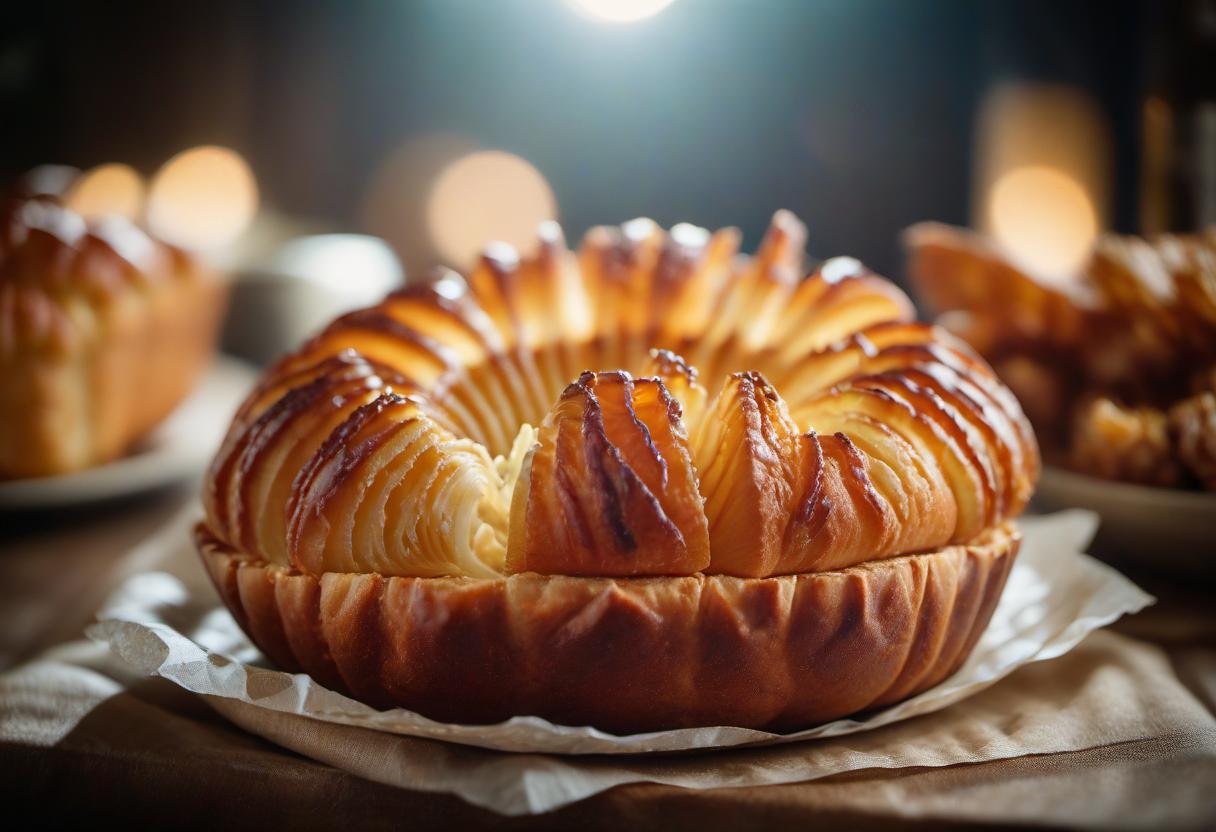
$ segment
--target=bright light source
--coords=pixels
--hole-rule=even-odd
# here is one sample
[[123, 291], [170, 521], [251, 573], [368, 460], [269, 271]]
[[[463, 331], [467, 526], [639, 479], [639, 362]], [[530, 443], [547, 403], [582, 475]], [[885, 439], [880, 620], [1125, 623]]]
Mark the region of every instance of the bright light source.
[[673, 0], [569, 0], [574, 6], [596, 18], [615, 23], [626, 23], [638, 21], [657, 14], [673, 2]]
[[109, 216], [118, 216], [134, 221], [138, 219], [142, 212], [145, 188], [142, 177], [132, 168], [124, 164], [110, 163], [93, 168], [82, 175], [68, 188], [65, 198], [66, 205], [88, 219], [97, 219]]
[[427, 201], [426, 224], [435, 248], [451, 265], [462, 267], [470, 266], [490, 241], [501, 241], [521, 249], [528, 249], [536, 242], [538, 226], [544, 221], [556, 219], [557, 208], [554, 196], [544, 176], [523, 158], [501, 151], [479, 151], [465, 156], [448, 165], [436, 179]]
[[1103, 226], [1110, 206], [1112, 175], [1112, 133], [1106, 116], [1091, 95], [1074, 86], [1020, 82], [999, 83], [986, 93], [977, 121], [973, 209], [974, 225], [994, 237], [1010, 258], [1039, 279], [1064, 282], [1077, 277], [1085, 262], [1098, 229]]
[[232, 242], [249, 226], [257, 210], [258, 195], [256, 182], [247, 164], [236, 152], [222, 147], [205, 146], [184, 151], [166, 162], [152, 181], [148, 198], [147, 221], [154, 233], [175, 244], [192, 249], [214, 249]]
[[1074, 178], [1056, 168], [1040, 165], [1028, 165], [1012, 169], [995, 180], [989, 196], [989, 215], [996, 238], [1014, 259], [1035, 275], [1055, 279], [1064, 279], [1075, 275], [1085, 262], [1098, 230], [1097, 216], [1091, 196]]

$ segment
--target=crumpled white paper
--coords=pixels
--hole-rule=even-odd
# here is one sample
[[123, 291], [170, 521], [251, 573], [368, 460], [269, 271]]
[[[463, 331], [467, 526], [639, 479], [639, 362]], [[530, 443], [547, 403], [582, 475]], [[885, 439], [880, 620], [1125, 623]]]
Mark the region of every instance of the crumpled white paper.
[[879, 711], [783, 735], [731, 726], [672, 730], [618, 737], [589, 727], [560, 726], [536, 717], [517, 717], [494, 726], [443, 724], [403, 709], [379, 711], [320, 685], [307, 676], [271, 670], [212, 592], [189, 591], [179, 579], [166, 573], [146, 573], [132, 577], [115, 594], [86, 633], [139, 671], [162, 676], [191, 691], [278, 712], [338, 724], [505, 751], [556, 754], [637, 754], [779, 744], [864, 731], [942, 709], [994, 683], [1022, 665], [1059, 656], [1074, 647], [1087, 633], [1152, 603], [1153, 599], [1113, 569], [1082, 553], [1097, 527], [1097, 516], [1080, 510], [1021, 520], [1025, 541], [990, 625], [963, 668], [939, 685], [908, 700]]

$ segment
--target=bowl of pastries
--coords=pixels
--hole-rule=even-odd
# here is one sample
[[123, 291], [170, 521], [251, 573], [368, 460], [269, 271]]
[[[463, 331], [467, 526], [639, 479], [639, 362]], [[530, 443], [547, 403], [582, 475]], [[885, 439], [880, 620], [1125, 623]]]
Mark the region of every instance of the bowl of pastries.
[[495, 245], [466, 276], [449, 272], [338, 319], [271, 367], [237, 413], [204, 482], [205, 518], [194, 531], [199, 555], [233, 617], [272, 662], [378, 707], [404, 707], [440, 721], [478, 724], [527, 715], [619, 733], [718, 725], [792, 730], [900, 701], [937, 684], [960, 666], [987, 625], [1019, 547], [1015, 518], [1030, 499], [1040, 466], [1035, 435], [1013, 394], [971, 346], [942, 328], [917, 322], [905, 293], [849, 257], [827, 260], [805, 273], [802, 224], [781, 211], [754, 257], [739, 254], [739, 232], [679, 225], [668, 231], [647, 220], [592, 229], [573, 252], [551, 223], [529, 256]]
[[[7, 502], [19, 504], [32, 494], [39, 503], [88, 479], [84, 472], [95, 472], [128, 456], [192, 392], [212, 360], [225, 298], [224, 281], [191, 254], [152, 237], [147, 231], [118, 216], [87, 220], [52, 195], [17, 195], [0, 202], [0, 488]], [[129, 482], [105, 482], [105, 487], [120, 492]]]
[[1020, 399], [1039, 437], [1047, 465], [1037, 498], [1047, 507], [1075, 505], [1097, 510], [1102, 516], [1101, 544], [1113, 553], [1148, 552], [1156, 565], [1205, 566], [1216, 531], [1216, 232], [1146, 238], [1108, 234], [1099, 237], [1081, 274], [1071, 281], [1047, 282], [1017, 267], [994, 243], [973, 232], [926, 222], [906, 231], [910, 279], [925, 304], [940, 312], [939, 322], [977, 348]]

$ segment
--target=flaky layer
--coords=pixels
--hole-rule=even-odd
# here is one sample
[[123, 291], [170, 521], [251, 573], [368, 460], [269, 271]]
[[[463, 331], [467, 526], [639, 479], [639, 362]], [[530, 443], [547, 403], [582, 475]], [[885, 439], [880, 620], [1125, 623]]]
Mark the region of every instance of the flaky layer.
[[965, 660], [990, 619], [1019, 546], [1020, 536], [1008, 525], [988, 531], [973, 543], [832, 572], [759, 579], [709, 575], [655, 578], [587, 578], [521, 573], [498, 579], [386, 577], [374, 574], [330, 573], [317, 577], [247, 558], [199, 526], [195, 541], [219, 592], [245, 631], [280, 668], [305, 671], [318, 680], [378, 707], [401, 706], [442, 721], [486, 724], [525, 714], [622, 733], [695, 726], [729, 725], [779, 730], [800, 728], [904, 699], [945, 679]]
[[803, 228], [791, 215], [779, 213], [755, 257], [737, 255], [738, 233], [677, 226], [668, 232], [644, 220], [590, 231], [576, 253], [567, 250], [554, 226], [545, 228], [537, 255], [525, 258], [495, 246], [465, 279], [455, 275], [395, 293], [376, 306], [345, 315], [272, 369], [238, 415], [205, 483], [208, 522], [219, 538], [260, 559], [316, 575], [329, 571], [423, 576], [525, 571], [594, 576], [724, 574], [762, 576], [823, 570], [968, 541], [1024, 508], [1039, 470], [1036, 441], [1015, 399], [972, 350], [940, 329], [912, 322], [912, 306], [903, 293], [850, 258], [832, 258], [801, 280]]
[[632, 379], [627, 373], [586, 373], [568, 387], [542, 424], [528, 466], [527, 482], [517, 484], [514, 494], [516, 523], [510, 542], [506, 566], [509, 572], [535, 571], [553, 574], [607, 576], [611, 575], [690, 574], [710, 567], [710, 540], [679, 407], [659, 379]]

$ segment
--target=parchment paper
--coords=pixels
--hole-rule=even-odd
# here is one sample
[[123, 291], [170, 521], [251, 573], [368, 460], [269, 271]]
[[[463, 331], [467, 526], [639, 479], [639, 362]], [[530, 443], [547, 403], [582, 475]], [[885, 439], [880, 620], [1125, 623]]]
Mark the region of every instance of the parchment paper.
[[379, 711], [326, 688], [304, 674], [289, 674], [264, 667], [260, 656], [223, 607], [208, 605], [214, 599], [191, 597], [179, 580], [165, 573], [147, 573], [130, 578], [109, 601], [88, 633], [140, 671], [165, 677], [191, 691], [326, 721], [501, 750], [568, 754], [664, 752], [786, 742], [853, 733], [941, 709], [997, 681], [1021, 665], [1062, 655], [1091, 631], [1151, 603], [1151, 598], [1114, 570], [1081, 553], [1096, 528], [1095, 516], [1076, 511], [1022, 521], [1025, 542], [989, 628], [966, 663], [952, 678], [910, 700], [857, 719], [843, 719], [785, 736], [729, 726], [616, 736], [592, 728], [560, 726], [536, 717], [519, 717], [491, 727], [438, 723], [406, 710]]
[[[586, 765], [603, 771], [610, 759], [561, 763], [553, 754], [610, 755], [707, 750], [780, 744], [853, 734], [939, 711], [988, 687], [1023, 665], [1063, 655], [1095, 629], [1151, 603], [1153, 599], [1111, 568], [1082, 553], [1097, 527], [1095, 515], [1073, 511], [1022, 520], [1025, 542], [989, 628], [962, 669], [936, 687], [893, 707], [786, 735], [727, 726], [615, 736], [587, 727], [558, 726], [535, 717], [519, 717], [494, 726], [440, 724], [405, 710], [378, 711], [324, 687], [304, 675], [271, 670], [209, 589], [189, 589], [178, 577], [160, 571], [132, 576], [107, 603], [88, 633], [138, 671], [161, 676], [206, 697], [218, 711], [249, 730], [372, 779], [418, 788], [451, 791], [470, 801], [509, 814], [547, 810], [619, 783], [641, 780], [670, 783], [652, 772], [667, 766], [641, 757], [611, 765], [608, 777], [586, 778]], [[864, 742], [867, 751], [823, 756], [802, 779], [866, 767], [948, 764], [961, 758], [939, 744], [915, 742], [916, 725], [897, 731], [900, 743]], [[745, 765], [734, 754], [728, 768], [704, 767], [706, 780], [682, 777], [679, 784], [744, 785], [779, 781], [759, 757]], [[490, 755], [429, 740], [526, 754]], [[1054, 749], [1053, 741], [1020, 753], [1045, 753]], [[994, 746], [990, 754], [1014, 753]], [[983, 726], [971, 726], [964, 733], [973, 734]]]

